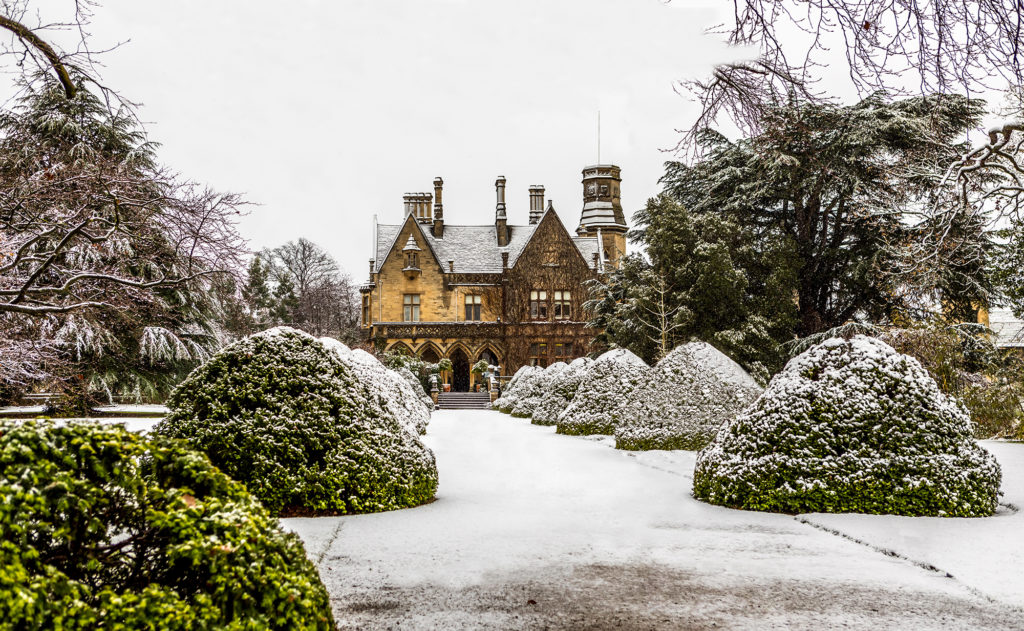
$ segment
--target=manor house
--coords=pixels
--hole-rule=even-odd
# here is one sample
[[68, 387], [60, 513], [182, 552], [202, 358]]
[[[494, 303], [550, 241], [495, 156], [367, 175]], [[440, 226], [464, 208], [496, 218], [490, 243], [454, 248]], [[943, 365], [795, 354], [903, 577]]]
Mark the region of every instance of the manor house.
[[588, 353], [595, 331], [587, 328], [582, 306], [586, 298], [585, 282], [596, 278], [625, 255], [627, 227], [620, 200], [620, 167], [604, 164], [583, 169], [583, 206], [575, 237], [568, 232], [549, 201], [545, 207], [544, 186], [530, 186], [527, 224], [509, 222], [504, 177], [497, 177], [493, 221], [482, 225], [448, 225], [444, 220], [441, 177], [434, 180], [434, 193], [405, 194], [403, 221], [396, 224], [374, 225], [374, 256], [369, 263], [370, 281], [362, 286], [362, 325], [367, 336], [379, 349], [403, 351], [433, 363], [447, 357], [453, 362], [452, 391], [468, 391], [476, 379], [469, 368], [480, 359], [501, 367], [501, 373], [509, 376], [525, 364], [544, 366], [556, 361], [568, 361]]

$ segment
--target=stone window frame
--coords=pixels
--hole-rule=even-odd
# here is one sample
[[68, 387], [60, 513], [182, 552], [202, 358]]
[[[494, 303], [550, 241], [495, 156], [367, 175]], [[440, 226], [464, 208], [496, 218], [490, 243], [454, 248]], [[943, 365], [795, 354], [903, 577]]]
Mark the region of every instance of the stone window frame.
[[533, 289], [530, 291], [529, 314], [529, 319], [536, 321], [548, 321], [548, 303], [547, 290], [539, 289]]
[[403, 294], [403, 322], [420, 322], [420, 307], [421, 303], [420, 299], [421, 295], [417, 293], [418, 294]]
[[548, 348], [548, 344], [545, 342], [534, 342], [530, 344], [529, 351], [529, 365], [533, 366], [546, 367], [548, 358], [547, 356]]
[[482, 296], [479, 294], [466, 294], [464, 299], [465, 313], [465, 321], [481, 321], [482, 317]]
[[554, 320], [572, 320], [572, 304], [571, 291], [567, 290], [558, 290], [553, 293], [552, 313]]

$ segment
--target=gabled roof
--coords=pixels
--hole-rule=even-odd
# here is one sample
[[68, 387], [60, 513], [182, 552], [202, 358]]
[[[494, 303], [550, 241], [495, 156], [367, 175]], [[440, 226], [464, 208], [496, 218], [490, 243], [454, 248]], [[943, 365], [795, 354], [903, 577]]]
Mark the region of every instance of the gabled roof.
[[[494, 225], [445, 225], [442, 239], [435, 237], [427, 226], [421, 225], [412, 218], [424, 240], [444, 271], [448, 271], [448, 260], [454, 260], [454, 272], [459, 273], [502, 273], [502, 252], [508, 252], [510, 268], [514, 265], [539, 224], [509, 226], [512, 238], [506, 247], [498, 247]], [[401, 224], [378, 224], [374, 271], [379, 272], [388, 255], [396, 245], [396, 241], [409, 219]], [[597, 241], [593, 238], [572, 238], [588, 265], [592, 265], [593, 253], [597, 252]]]

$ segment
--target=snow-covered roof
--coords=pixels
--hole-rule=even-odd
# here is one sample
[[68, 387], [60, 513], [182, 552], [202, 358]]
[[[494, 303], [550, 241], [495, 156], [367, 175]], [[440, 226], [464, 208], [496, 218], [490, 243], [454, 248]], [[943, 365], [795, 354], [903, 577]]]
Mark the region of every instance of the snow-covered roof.
[[[454, 273], [500, 273], [502, 269], [502, 252], [509, 252], [509, 267], [514, 266], [538, 224], [509, 226], [511, 233], [510, 243], [504, 247], [498, 247], [494, 225], [453, 225], [445, 224], [442, 238], [435, 237], [427, 227], [422, 227], [421, 233], [426, 241], [429, 249], [435, 254], [444, 270], [448, 272], [448, 261], [454, 261]], [[374, 272], [379, 271], [399, 235], [404, 224], [378, 224]], [[592, 266], [594, 253], [598, 251], [596, 238], [572, 238], [588, 265]]]
[[995, 345], [1001, 348], [1024, 347], [1024, 322], [1014, 316], [1010, 309], [992, 309], [989, 313], [989, 326], [995, 334]]

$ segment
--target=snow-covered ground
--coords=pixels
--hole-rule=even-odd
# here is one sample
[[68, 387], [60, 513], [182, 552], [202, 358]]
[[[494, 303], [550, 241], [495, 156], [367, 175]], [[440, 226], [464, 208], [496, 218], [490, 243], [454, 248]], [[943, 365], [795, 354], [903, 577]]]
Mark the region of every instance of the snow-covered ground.
[[[330, 592], [340, 628], [458, 629], [466, 628], [843, 629], [1023, 629], [1024, 515], [1007, 508], [994, 518], [967, 520], [831, 515], [792, 516], [737, 511], [700, 503], [690, 497], [693, 452], [622, 452], [610, 448], [614, 440], [555, 435], [554, 430], [490, 411], [436, 411], [424, 440], [435, 450], [441, 476], [437, 500], [427, 506], [382, 514], [282, 521], [301, 535]], [[1024, 444], [986, 443], [1004, 465], [1005, 502], [1024, 505]]]

